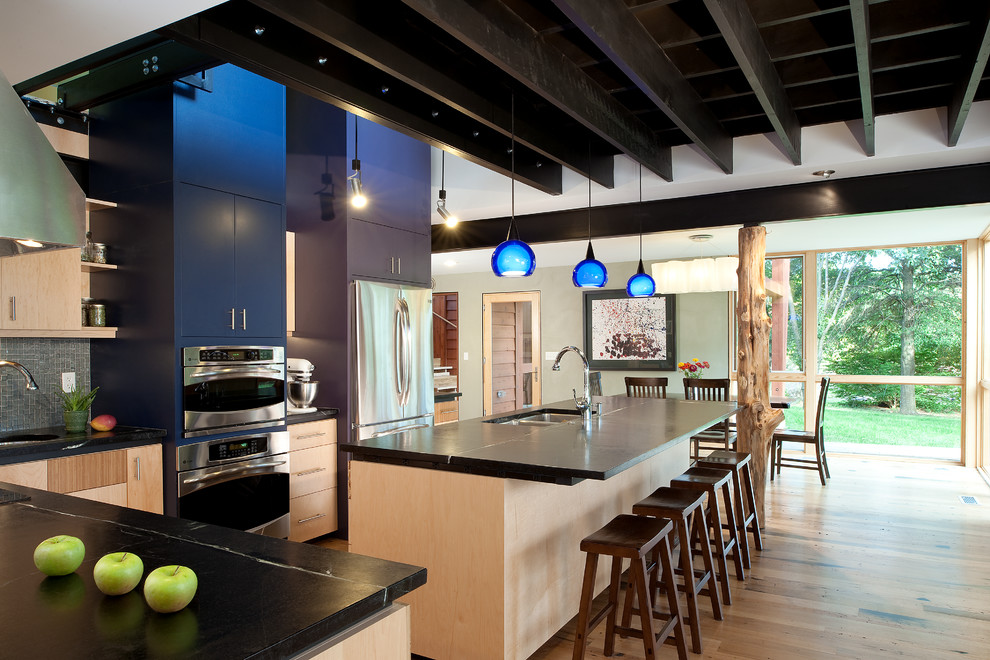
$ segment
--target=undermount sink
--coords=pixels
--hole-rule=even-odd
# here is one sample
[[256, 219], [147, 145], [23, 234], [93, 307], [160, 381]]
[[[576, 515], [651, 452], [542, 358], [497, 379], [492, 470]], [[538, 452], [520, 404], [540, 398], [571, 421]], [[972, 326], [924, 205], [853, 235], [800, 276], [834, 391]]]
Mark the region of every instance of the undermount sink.
[[570, 422], [581, 418], [581, 412], [577, 410], [561, 409], [536, 409], [525, 412], [489, 420], [485, 423], [518, 425], [547, 426]]
[[4, 436], [0, 436], [0, 444], [15, 442], [33, 442], [57, 439], [61, 436], [54, 434], [38, 434], [26, 433], [24, 434], [17, 434]]

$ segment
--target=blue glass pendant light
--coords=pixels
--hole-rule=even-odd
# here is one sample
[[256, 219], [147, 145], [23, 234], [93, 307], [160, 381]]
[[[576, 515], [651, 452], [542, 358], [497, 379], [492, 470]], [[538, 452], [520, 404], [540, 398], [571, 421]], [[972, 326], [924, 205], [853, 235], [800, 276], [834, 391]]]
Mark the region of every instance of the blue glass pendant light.
[[[653, 278], [645, 272], [642, 257], [642, 221], [640, 218], [639, 253], [640, 258], [637, 271], [627, 282], [626, 290], [629, 297], [649, 297], [655, 294], [656, 288]], [[642, 203], [642, 166], [640, 163], [640, 203]]]
[[591, 241], [591, 184], [590, 171], [591, 167], [590, 158], [590, 144], [589, 146], [588, 206], [588, 247], [585, 259], [579, 262], [575, 267], [572, 274], [572, 281], [575, 287], [584, 288], [601, 288], [608, 282], [607, 268], [595, 258]]
[[[511, 103], [511, 142], [510, 146], [511, 158], [511, 210], [509, 230], [505, 241], [498, 245], [492, 255], [491, 264], [494, 275], [501, 277], [526, 277], [532, 275], [535, 269], [535, 254], [528, 244], [519, 239], [518, 232], [514, 219], [514, 94]], [[515, 230], [515, 239], [511, 237]]]

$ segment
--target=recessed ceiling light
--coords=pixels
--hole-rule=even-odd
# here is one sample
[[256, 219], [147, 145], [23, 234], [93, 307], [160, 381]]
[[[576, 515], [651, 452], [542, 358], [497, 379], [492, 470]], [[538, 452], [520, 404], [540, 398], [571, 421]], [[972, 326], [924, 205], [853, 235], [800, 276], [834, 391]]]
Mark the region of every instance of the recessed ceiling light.
[[713, 238], [713, 234], [695, 234], [689, 236], [689, 239], [695, 242], [707, 242]]

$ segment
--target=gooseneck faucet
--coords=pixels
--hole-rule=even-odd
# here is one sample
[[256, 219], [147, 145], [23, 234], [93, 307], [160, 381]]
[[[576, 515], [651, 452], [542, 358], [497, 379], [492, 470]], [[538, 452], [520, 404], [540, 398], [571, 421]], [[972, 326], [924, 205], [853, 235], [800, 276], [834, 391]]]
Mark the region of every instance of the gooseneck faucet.
[[4, 360], [0, 360], [0, 368], [5, 367], [10, 367], [15, 369], [21, 373], [24, 377], [26, 382], [26, 390], [37, 390], [38, 386], [29, 371], [22, 365], [16, 362]]
[[584, 420], [590, 422], [592, 415], [590, 384], [590, 365], [584, 353], [578, 348], [574, 346], [567, 346], [559, 351], [552, 367], [552, 371], [559, 371], [561, 358], [568, 352], [572, 352], [576, 353], [583, 363], [583, 381], [584, 389], [582, 398], [578, 398], [576, 394], [576, 389], [572, 389], [574, 401], [577, 408], [582, 414]]

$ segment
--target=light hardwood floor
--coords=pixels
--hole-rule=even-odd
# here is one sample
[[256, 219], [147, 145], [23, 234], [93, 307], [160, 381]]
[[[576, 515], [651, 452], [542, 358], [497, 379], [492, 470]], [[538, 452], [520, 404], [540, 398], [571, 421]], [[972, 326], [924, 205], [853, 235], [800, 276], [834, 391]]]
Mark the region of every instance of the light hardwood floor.
[[[753, 553], [753, 568], [745, 582], [732, 581], [733, 604], [725, 609], [724, 621], [718, 622], [702, 607], [703, 654], [688, 657], [720, 659], [905, 658], [990, 658], [990, 490], [974, 471], [957, 466], [830, 456], [832, 479], [822, 488], [816, 472], [788, 469], [768, 488], [764, 551]], [[566, 660], [572, 657], [574, 624], [573, 620], [529, 660]], [[631, 638], [618, 640], [614, 657], [632, 660], [644, 657], [641, 641]], [[603, 625], [593, 634], [586, 658], [603, 658]], [[960, 495], [975, 495], [981, 506], [962, 504]], [[674, 647], [665, 646], [660, 658], [677, 658]]]

